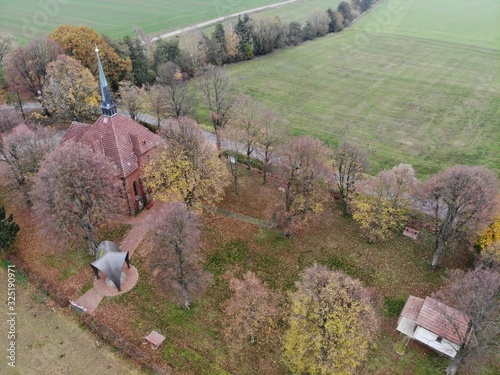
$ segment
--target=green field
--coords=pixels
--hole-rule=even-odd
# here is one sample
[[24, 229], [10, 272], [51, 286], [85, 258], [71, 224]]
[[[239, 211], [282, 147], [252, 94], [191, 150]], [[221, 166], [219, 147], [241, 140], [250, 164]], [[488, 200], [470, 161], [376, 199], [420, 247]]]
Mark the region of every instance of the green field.
[[369, 13], [356, 25], [356, 29], [369, 32], [430, 39], [494, 49], [500, 49], [500, 2], [495, 0], [384, 0], [376, 7], [376, 11]]
[[[438, 3], [451, 4], [449, 0], [409, 2], [411, 8], [400, 9], [387, 18], [387, 9], [393, 9], [401, 0], [384, 0], [350, 30], [333, 35], [242, 64], [232, 66], [229, 70], [241, 91], [253, 96], [277, 112], [288, 122], [293, 134], [310, 134], [336, 145], [343, 139], [355, 141], [364, 146], [370, 151], [373, 173], [401, 162], [413, 164], [421, 177], [453, 164], [484, 164], [500, 170], [500, 82], [499, 69], [500, 53], [494, 42], [487, 43], [489, 34], [481, 34], [480, 30], [488, 24], [495, 26], [492, 17], [487, 17], [489, 0], [473, 2], [483, 13], [471, 13], [467, 0], [457, 0], [452, 3], [468, 16], [470, 32], [475, 35], [478, 44], [488, 44], [489, 49], [470, 46], [471, 40], [461, 39], [461, 34], [453, 34], [454, 28], [448, 23], [450, 32], [432, 32], [433, 22], [422, 22], [430, 31], [398, 34], [398, 30], [405, 30], [404, 25], [415, 18], [419, 6], [436, 9]], [[453, 43], [447, 43], [447, 35], [454, 35]], [[447, 30], [444, 25], [436, 23], [436, 29]]]
[[113, 37], [122, 37], [133, 33], [133, 27], [140, 27], [147, 33], [153, 33], [158, 34], [162, 31], [166, 31], [216, 18], [236, 12], [279, 2], [278, 0], [215, 0], [190, 0], [185, 2], [170, 0], [149, 0], [145, 1], [133, 0], [104, 0], [100, 1], [92, 0], [24, 0], [20, 1], [0, 0], [0, 31], [13, 33], [21, 44], [36, 36], [43, 36], [52, 31], [61, 24], [86, 25]]

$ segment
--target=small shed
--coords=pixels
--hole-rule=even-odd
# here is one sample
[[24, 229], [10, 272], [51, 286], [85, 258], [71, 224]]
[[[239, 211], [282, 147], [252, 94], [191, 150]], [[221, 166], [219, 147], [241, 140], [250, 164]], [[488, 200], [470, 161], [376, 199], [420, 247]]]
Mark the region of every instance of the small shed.
[[460, 346], [461, 340], [465, 335], [468, 325], [468, 317], [463, 313], [455, 309], [429, 297], [424, 299], [412, 296], [410, 296], [405, 305], [398, 321], [397, 330], [411, 338], [422, 343], [447, 356], [454, 358]]

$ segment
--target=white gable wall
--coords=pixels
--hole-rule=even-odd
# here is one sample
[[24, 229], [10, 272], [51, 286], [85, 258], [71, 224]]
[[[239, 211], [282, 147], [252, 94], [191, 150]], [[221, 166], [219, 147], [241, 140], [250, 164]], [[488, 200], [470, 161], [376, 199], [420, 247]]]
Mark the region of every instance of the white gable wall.
[[448, 357], [454, 358], [459, 348], [459, 346], [443, 338], [441, 342], [436, 341], [439, 336], [419, 326], [418, 325], [413, 336], [414, 339], [423, 343], [444, 354], [450, 356]]
[[398, 331], [403, 333], [411, 338], [413, 337], [416, 325], [415, 321], [406, 317], [402, 316], [399, 320], [397, 328]]

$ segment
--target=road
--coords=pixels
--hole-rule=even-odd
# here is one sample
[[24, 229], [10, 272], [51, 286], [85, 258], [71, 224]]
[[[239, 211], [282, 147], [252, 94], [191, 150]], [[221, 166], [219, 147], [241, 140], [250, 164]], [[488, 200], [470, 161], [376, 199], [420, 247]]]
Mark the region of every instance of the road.
[[281, 2], [244, 11], [235, 13], [221, 17], [186, 27], [152, 38], [153, 41], [170, 37], [186, 32], [194, 30], [201, 29], [216, 23], [233, 18], [246, 14], [254, 13], [259, 12], [265, 10], [273, 9], [284, 6], [298, 1], [300, 0], [289, 0]]

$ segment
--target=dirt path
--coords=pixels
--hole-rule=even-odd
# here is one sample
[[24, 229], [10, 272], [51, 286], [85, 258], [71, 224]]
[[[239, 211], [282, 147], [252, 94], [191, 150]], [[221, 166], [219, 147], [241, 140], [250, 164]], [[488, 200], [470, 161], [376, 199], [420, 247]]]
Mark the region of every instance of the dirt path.
[[7, 308], [7, 272], [4, 268], [0, 268], [0, 312], [1, 316], [0, 331], [0, 346], [2, 350], [2, 355], [0, 359], [0, 374], [10, 375], [19, 374], [27, 375], [50, 374], [58, 375], [101, 374], [119, 375], [128, 374], [145, 374], [136, 365], [114, 353], [111, 349], [93, 336], [78, 326], [75, 321], [43, 302], [44, 296], [28, 285], [24, 286], [16, 284], [16, 357], [15, 368], [8, 365], [7, 350], [10, 344], [7, 336], [9, 331]]
[[266, 10], [273, 9], [284, 6], [298, 1], [300, 0], [289, 0], [273, 4], [239, 12], [228, 15], [207, 21], [191, 26], [186, 27], [152, 38], [153, 41], [170, 37], [186, 32], [207, 27], [218, 22], [221, 22], [228, 19], [235, 18], [241, 15], [247, 14], [254, 13]]

